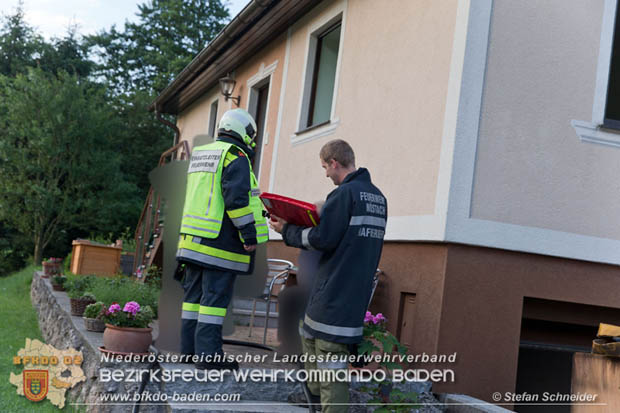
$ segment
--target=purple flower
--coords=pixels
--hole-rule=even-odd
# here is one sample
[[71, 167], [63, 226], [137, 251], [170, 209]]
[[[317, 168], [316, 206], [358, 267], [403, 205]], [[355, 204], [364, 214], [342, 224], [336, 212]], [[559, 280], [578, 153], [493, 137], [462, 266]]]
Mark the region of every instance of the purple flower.
[[112, 303], [108, 309], [107, 312], [107, 314], [113, 314], [121, 310], [121, 308], [119, 304], [117, 303]]
[[123, 309], [124, 313], [125, 312], [131, 313], [135, 317], [136, 313], [140, 311], [140, 306], [137, 302], [133, 301], [131, 301], [126, 303]]
[[385, 321], [387, 319], [381, 314], [383, 313], [378, 313], [373, 317], [372, 321], [374, 324], [378, 324]]
[[373, 316], [371, 312], [369, 311], [367, 311], [365, 315], [364, 321], [365, 323], [374, 321], [373, 320]]

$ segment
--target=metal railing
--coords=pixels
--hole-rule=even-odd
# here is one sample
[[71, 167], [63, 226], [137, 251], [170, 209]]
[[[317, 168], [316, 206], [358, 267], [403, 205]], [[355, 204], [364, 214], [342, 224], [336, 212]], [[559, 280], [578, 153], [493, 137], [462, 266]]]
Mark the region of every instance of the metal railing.
[[[162, 213], [163, 202], [159, 193], [152, 186], [149, 191], [138, 222], [135, 233], [136, 250], [134, 260], [133, 275], [144, 282], [146, 271], [153, 263], [161, 247], [161, 241], [164, 227], [163, 223], [164, 217]], [[187, 141], [182, 141], [161, 154], [158, 166], [162, 166], [174, 160], [184, 160], [188, 159], [190, 152]]]

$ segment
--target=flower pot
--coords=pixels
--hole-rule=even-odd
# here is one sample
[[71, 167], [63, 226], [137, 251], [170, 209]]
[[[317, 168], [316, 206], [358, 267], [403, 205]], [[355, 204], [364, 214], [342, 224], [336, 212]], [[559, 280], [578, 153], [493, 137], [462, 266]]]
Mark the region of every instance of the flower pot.
[[46, 278], [52, 275], [55, 275], [60, 274], [61, 267], [61, 263], [59, 262], [44, 262], [42, 263], [44, 274], [44, 278]]
[[83, 317], [85, 328], [89, 331], [98, 332], [102, 332], [104, 331], [106, 327], [104, 322], [103, 321], [98, 319], [90, 318]]
[[148, 352], [149, 347], [152, 342], [151, 328], [120, 327], [105, 323], [105, 328], [106, 326], [103, 336], [104, 346], [106, 350], [115, 352], [132, 353], [144, 353]]
[[71, 315], [76, 316], [82, 316], [84, 312], [86, 307], [90, 304], [92, 304], [96, 302], [94, 300], [86, 299], [87, 300], [80, 299], [76, 299], [72, 298], [70, 299], [71, 311]]
[[54, 291], [65, 291], [65, 289], [63, 285], [61, 284], [53, 284], [52, 282], [52, 287]]

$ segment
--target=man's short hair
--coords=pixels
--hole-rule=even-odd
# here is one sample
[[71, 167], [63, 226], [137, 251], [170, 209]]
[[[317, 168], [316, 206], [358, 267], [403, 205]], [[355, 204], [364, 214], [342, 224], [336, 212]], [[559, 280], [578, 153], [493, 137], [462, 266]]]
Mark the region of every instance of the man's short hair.
[[345, 141], [341, 139], [334, 139], [325, 144], [320, 151], [320, 157], [324, 162], [328, 162], [333, 159], [339, 163], [344, 167], [355, 166], [355, 155], [351, 146]]

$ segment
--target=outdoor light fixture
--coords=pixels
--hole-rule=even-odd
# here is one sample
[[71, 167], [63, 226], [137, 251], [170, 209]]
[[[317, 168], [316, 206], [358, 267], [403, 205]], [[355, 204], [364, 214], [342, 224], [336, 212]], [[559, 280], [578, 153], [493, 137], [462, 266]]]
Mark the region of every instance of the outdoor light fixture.
[[222, 95], [224, 96], [226, 101], [230, 99], [230, 100], [234, 101], [238, 107], [240, 103], [240, 96], [233, 97], [232, 94], [236, 85], [236, 80], [228, 74], [226, 77], [219, 79], [221, 90]]

